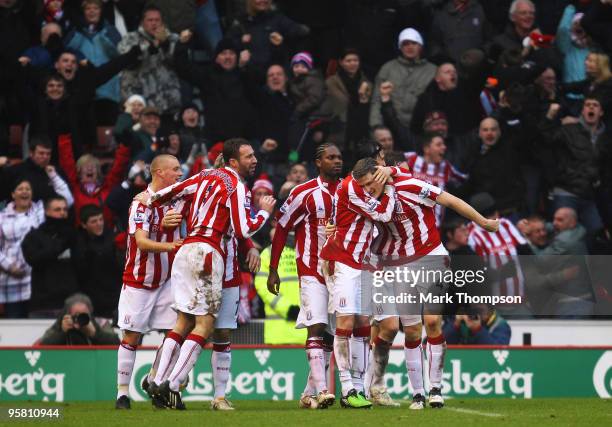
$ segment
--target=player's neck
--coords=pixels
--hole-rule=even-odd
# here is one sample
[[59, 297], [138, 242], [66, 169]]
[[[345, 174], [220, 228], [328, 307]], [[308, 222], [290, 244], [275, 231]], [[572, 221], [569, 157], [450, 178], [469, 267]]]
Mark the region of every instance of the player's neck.
[[165, 184], [157, 180], [153, 179], [149, 187], [153, 192], [157, 192], [168, 186], [164, 185]]
[[338, 179], [338, 177], [327, 175], [321, 172], [319, 176], [322, 182], [330, 184], [336, 182]]

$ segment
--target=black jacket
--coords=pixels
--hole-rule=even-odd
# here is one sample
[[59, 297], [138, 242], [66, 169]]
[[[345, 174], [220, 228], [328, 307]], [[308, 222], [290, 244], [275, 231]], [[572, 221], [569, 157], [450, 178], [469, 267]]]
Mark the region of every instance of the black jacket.
[[247, 80], [254, 77], [255, 71], [248, 65], [242, 68], [237, 67], [231, 71], [227, 71], [215, 64], [205, 66], [194, 64], [189, 61], [187, 46], [182, 43], [176, 45], [175, 56], [175, 64], [178, 75], [199, 88], [206, 108], [206, 129], [208, 138], [213, 143], [235, 137], [253, 138], [255, 131], [255, 112], [246, 95]]
[[90, 321], [93, 323], [96, 333], [91, 339], [79, 330], [75, 329], [64, 332], [61, 326], [64, 314], [63, 312], [56, 321], [50, 328], [46, 330], [40, 341], [40, 345], [114, 345], [119, 344], [120, 340], [116, 333], [110, 328], [106, 327], [102, 328], [93, 317]]
[[48, 310], [61, 308], [66, 298], [78, 290], [77, 278], [72, 259], [74, 253], [75, 231], [69, 220], [58, 220], [47, 217], [45, 221], [40, 227], [29, 232], [25, 237], [22, 243], [22, 249], [25, 259], [32, 267], [32, 296], [30, 302], [30, 310]]
[[121, 287], [122, 266], [115, 247], [113, 234], [110, 230], [106, 229], [100, 237], [91, 236], [84, 230], [78, 230], [73, 255], [73, 260], [76, 270], [80, 291], [87, 295], [91, 298], [96, 313], [103, 317], [111, 318], [117, 306]]
[[553, 121], [544, 117], [539, 127], [545, 141], [553, 149], [556, 168], [554, 185], [583, 199], [594, 200], [594, 186], [599, 184], [600, 176], [599, 171], [600, 161], [598, 144], [592, 142], [590, 133], [581, 123], [562, 125], [557, 121]]
[[29, 158], [23, 162], [13, 166], [0, 168], [0, 200], [5, 200], [9, 199], [14, 184], [21, 178], [25, 178], [31, 183], [33, 191], [33, 201], [45, 200], [52, 196], [56, 195], [51, 182], [45, 170], [41, 168]]

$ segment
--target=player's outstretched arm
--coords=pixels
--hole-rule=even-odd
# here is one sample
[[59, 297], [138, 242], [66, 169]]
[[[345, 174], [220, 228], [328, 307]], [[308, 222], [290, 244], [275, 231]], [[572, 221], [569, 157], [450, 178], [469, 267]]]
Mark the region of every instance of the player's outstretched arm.
[[437, 197], [436, 202], [441, 205], [454, 210], [456, 212], [465, 218], [474, 222], [488, 231], [493, 232], [497, 231], [499, 227], [499, 220], [488, 219], [479, 214], [476, 210], [463, 200], [447, 192], [443, 192]]
[[172, 242], [157, 242], [152, 240], [148, 238], [148, 233], [142, 229], [138, 229], [134, 234], [137, 246], [139, 250], [146, 252], [158, 253], [163, 252], [171, 252], [178, 249], [182, 243], [182, 239]]

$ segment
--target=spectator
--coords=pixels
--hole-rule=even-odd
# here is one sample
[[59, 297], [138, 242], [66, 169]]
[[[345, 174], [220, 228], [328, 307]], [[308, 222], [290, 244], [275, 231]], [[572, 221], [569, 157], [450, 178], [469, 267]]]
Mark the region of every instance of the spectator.
[[252, 138], [256, 132], [255, 112], [247, 97], [247, 90], [251, 79], [255, 79], [254, 70], [249, 64], [250, 56], [248, 51], [239, 52], [239, 48], [233, 40], [226, 38], [221, 40], [216, 47], [213, 65], [201, 65], [192, 63], [188, 57], [187, 44], [188, 38], [184, 38], [177, 46], [175, 57], [177, 71], [180, 77], [189, 82], [198, 88], [204, 105], [206, 105], [206, 130], [207, 139], [214, 143], [236, 137]]
[[[251, 216], [256, 215], [260, 208], [260, 204], [259, 203], [261, 198], [267, 195], [272, 196], [274, 193], [274, 188], [272, 183], [266, 175], [260, 175], [256, 181], [255, 181], [251, 190], [252, 194], [251, 209]], [[259, 233], [251, 237], [251, 239], [255, 245], [255, 247], [259, 250], [266, 247], [271, 244], [269, 237], [271, 226], [269, 222], [263, 226]]]
[[75, 231], [68, 219], [68, 205], [64, 197], [56, 196], [45, 201], [45, 220], [39, 227], [30, 231], [23, 240], [22, 245], [24, 259], [32, 266], [32, 295], [29, 308], [30, 316], [37, 317], [55, 317], [59, 311], [57, 307], [61, 306], [63, 300], [78, 289], [78, 285], [73, 263], [73, 255], [75, 239]]
[[4, 158], [4, 165], [0, 160], [0, 180], [5, 185], [12, 185], [18, 180], [27, 180], [30, 184], [32, 188], [34, 201], [44, 200], [56, 195], [61, 195], [69, 201], [70, 206], [73, 202], [73, 198], [65, 181], [56, 172], [55, 168], [50, 163], [52, 149], [45, 138], [32, 138], [31, 144], [30, 157], [23, 162], [13, 166], [5, 167], [6, 163], [6, 158]]
[[612, 52], [612, 31], [609, 24], [612, 20], [612, 5], [609, 0], [603, 0], [597, 1], [595, 0], [590, 2], [590, 6], [586, 11], [581, 21], [581, 24], [589, 35], [607, 52]]
[[485, 305], [479, 305], [475, 314], [459, 314], [446, 318], [443, 329], [443, 333], [448, 344], [477, 345], [509, 345], [511, 336], [511, 330], [510, 326], [502, 316], [494, 309]]
[[144, 50], [141, 63], [137, 67], [123, 71], [121, 78], [121, 97], [125, 99], [134, 94], [140, 94], [146, 99], [147, 103], [157, 108], [165, 115], [172, 115], [180, 109], [181, 103], [180, 84], [174, 69], [173, 60], [174, 50], [179, 37], [175, 34], [170, 33], [164, 24], [160, 10], [153, 6], [147, 6], [143, 11], [141, 24], [137, 31], [128, 33], [118, 44], [118, 52], [125, 53], [137, 46], [142, 46]]
[[589, 37], [585, 32], [581, 25], [582, 13], [576, 13], [576, 7], [570, 4], [566, 7], [558, 27], [555, 42], [558, 49], [564, 57], [563, 66], [563, 82], [568, 83], [582, 81], [586, 78], [585, 69], [585, 61], [588, 54], [591, 41]]
[[455, 61], [458, 61], [462, 53], [469, 49], [482, 49], [486, 41], [490, 39], [491, 31], [482, 7], [479, 2], [472, 0], [451, 0], [434, 14], [431, 32], [431, 44], [429, 49], [430, 57], [439, 55], [451, 58]]
[[[290, 131], [290, 146], [302, 159], [312, 159], [314, 152], [314, 146], [322, 141], [320, 126], [322, 118], [327, 118], [324, 102], [326, 95], [326, 87], [322, 76], [318, 70], [313, 69], [313, 61], [311, 55], [307, 52], [299, 52], [291, 59], [291, 71], [293, 75], [290, 81], [288, 92], [295, 105], [293, 121]], [[298, 160], [290, 155], [290, 161]]]
[[43, 13], [43, 24], [48, 23], [56, 23], [66, 32], [72, 27], [73, 23], [71, 22], [69, 14], [65, 13], [64, 6], [64, 0], [44, 0]]
[[333, 131], [330, 140], [335, 143], [342, 149], [348, 152], [353, 152], [358, 142], [368, 135], [368, 122], [369, 106], [372, 89], [372, 85], [363, 72], [361, 68], [360, 56], [357, 50], [348, 48], [343, 51], [338, 61], [339, 67], [335, 75], [331, 76], [326, 80], [328, 108], [331, 110]]
[[67, 298], [64, 302], [64, 308], [56, 321], [44, 334], [40, 340], [40, 345], [118, 345], [120, 341], [116, 333], [108, 326], [100, 327], [94, 316], [94, 311], [92, 303], [89, 297], [80, 293], [76, 293]]
[[24, 237], [31, 229], [40, 225], [44, 219], [43, 201], [32, 202], [32, 188], [28, 180], [18, 180], [12, 192], [12, 200], [3, 211], [0, 211], [0, 303], [4, 304], [5, 318], [27, 318], [27, 304], [31, 294], [31, 268], [24, 258], [21, 246]]
[[294, 104], [288, 93], [288, 79], [283, 67], [275, 64], [269, 67], [266, 74], [266, 82], [264, 86], [259, 85], [251, 90], [253, 99], [253, 104], [257, 106], [258, 138], [262, 141], [257, 158], [261, 161], [261, 170], [269, 175], [274, 182], [280, 185], [279, 181], [287, 172], [287, 163], [289, 152], [289, 131], [290, 121], [294, 111]]
[[380, 70], [375, 80], [374, 91], [370, 113], [370, 126], [383, 125], [383, 118], [381, 108], [381, 83], [391, 82], [392, 92], [390, 96], [390, 101], [399, 123], [403, 127], [409, 128], [417, 98], [427, 87], [435, 75], [436, 67], [422, 57], [424, 41], [420, 34], [412, 28], [406, 28], [400, 34], [398, 38], [399, 57], [386, 63]]
[[305, 165], [301, 163], [295, 163], [290, 169], [285, 181], [279, 190], [278, 195], [278, 200], [285, 200], [288, 196], [290, 192], [294, 187], [307, 181], [309, 177], [307, 169]]
[[395, 147], [394, 138], [389, 128], [385, 126], [375, 126], [372, 131], [372, 136], [373, 140], [377, 142], [385, 153], [386, 154], [394, 151]]
[[[274, 57], [282, 58], [286, 57], [286, 43], [287, 39], [306, 37], [310, 32], [309, 28], [290, 19], [278, 10], [272, 10], [272, 0], [246, 0], [246, 13], [236, 19], [228, 30], [227, 36], [234, 39], [236, 43], [242, 43], [243, 48], [251, 51], [251, 64], [265, 71], [271, 64]], [[276, 50], [281, 52], [273, 52]]]
[[524, 185], [521, 175], [517, 172], [519, 168], [519, 159], [516, 147], [520, 136], [509, 130], [503, 133], [497, 120], [493, 118], [486, 118], [480, 123], [477, 146], [471, 156], [471, 164], [466, 171], [469, 177], [466, 183], [461, 189], [460, 193], [466, 196], [484, 192], [488, 193], [495, 199], [497, 208], [502, 216], [511, 217], [517, 214], [524, 204]]
[[489, 52], [489, 56], [496, 60], [503, 51], [514, 48], [523, 50], [523, 56], [527, 56], [528, 48], [524, 48], [523, 40], [530, 35], [534, 28], [536, 13], [535, 5], [529, 0], [514, 0], [510, 6], [509, 13], [509, 17], [510, 23], [508, 23], [503, 33], [493, 38]]
[[[154, 107], [146, 107], [141, 110], [139, 114], [134, 110], [134, 107], [129, 107], [129, 114], [127, 111], [119, 116], [113, 132], [114, 135], [117, 140], [129, 145], [131, 149], [131, 158], [143, 160], [146, 151], [157, 152], [159, 140], [158, 134], [161, 124], [161, 115], [159, 110]], [[134, 117], [138, 117], [138, 122], [134, 122]], [[131, 105], [138, 101], [133, 101]]]
[[75, 162], [72, 150], [70, 135], [62, 135], [59, 139], [60, 164], [68, 179], [75, 201], [76, 222], [78, 226], [80, 219], [80, 210], [84, 205], [92, 204], [104, 207], [104, 219], [109, 224], [113, 223], [112, 211], [106, 205], [106, 200], [111, 190], [121, 183], [128, 166], [130, 149], [121, 143], [115, 152], [115, 158], [111, 169], [105, 177], [103, 176], [99, 159], [89, 154], [83, 155]]
[[42, 27], [40, 33], [40, 45], [30, 47], [24, 51], [18, 60], [20, 63], [29, 62], [32, 66], [50, 69], [53, 69], [53, 65], [59, 55], [64, 49], [64, 45], [62, 41], [62, 28], [57, 24], [53, 22], [49, 22]]
[[522, 219], [517, 223], [517, 227], [521, 233], [525, 236], [534, 253], [548, 247], [548, 234], [547, 225], [545, 219], [538, 215], [533, 215], [527, 218]]
[[147, 188], [147, 184], [150, 180], [150, 171], [143, 161], [136, 161], [129, 170], [127, 179], [122, 182], [121, 185], [114, 187], [109, 194], [106, 201], [106, 206], [113, 212], [115, 220], [114, 224], [119, 232], [127, 232], [128, 226], [129, 208], [135, 196]]
[[[428, 134], [423, 137], [421, 146], [422, 156], [415, 152], [406, 152], [405, 157], [408, 168], [414, 177], [437, 187], [444, 191], [449, 191], [449, 183], [456, 186], [463, 183], [467, 180], [468, 176], [455, 168], [450, 162], [445, 159], [446, 147], [444, 140], [439, 134]], [[437, 225], [440, 226], [444, 215], [444, 210], [442, 206], [438, 204], [435, 207]]]
[[540, 129], [546, 143], [552, 147], [554, 154], [556, 169], [552, 193], [553, 197], [553, 207], [555, 211], [561, 207], [571, 207], [577, 212], [581, 223], [585, 226], [590, 237], [594, 236], [603, 226], [595, 201], [596, 186], [600, 182], [599, 163], [599, 154], [600, 148], [611, 144], [609, 137], [604, 131], [602, 120], [604, 112], [598, 99], [586, 97], [584, 102], [580, 119], [565, 116], [560, 122], [557, 118], [560, 108], [559, 104], [551, 104], [547, 113], [540, 123]]
[[418, 98], [411, 120], [411, 130], [413, 134], [420, 134], [426, 115], [432, 111], [441, 111], [445, 113], [449, 127], [448, 132], [452, 135], [462, 135], [467, 133], [477, 126], [482, 115], [479, 96], [482, 89], [484, 78], [478, 78], [484, 73], [474, 73], [470, 80], [464, 79], [460, 81], [455, 66], [450, 63], [443, 63], [437, 69], [434, 79], [427, 88]]
[[113, 232], [105, 225], [102, 208], [96, 205], [84, 205], [80, 213], [81, 229], [77, 232], [73, 258], [80, 291], [90, 296], [97, 309], [97, 314], [106, 318], [112, 318], [118, 302], [121, 285], [122, 264], [118, 255], [115, 245]]
[[140, 121], [141, 115], [143, 111], [146, 106], [146, 102], [144, 98], [140, 95], [134, 94], [129, 97], [124, 103], [124, 110], [131, 118], [133, 123], [137, 123]]
[[181, 149], [178, 157], [181, 163], [186, 162], [188, 158], [192, 155], [192, 150], [196, 150], [193, 153], [194, 157], [198, 153], [206, 156], [207, 150], [204, 129], [202, 123], [201, 113], [199, 107], [192, 102], [183, 106], [178, 119], [179, 125], [179, 134], [181, 141]]
[[[101, 66], [119, 55], [117, 45], [122, 38], [116, 28], [104, 20], [102, 16], [102, 0], [83, 0], [82, 5], [82, 16], [76, 24], [74, 29], [66, 36], [65, 43], [67, 47], [81, 52], [87, 60], [95, 66]], [[120, 99], [119, 76], [115, 75], [105, 83], [97, 87], [96, 92], [95, 110], [98, 125], [111, 125], [116, 121], [118, 103]]]
[[151, 0], [147, 2], [147, 6], [152, 6], [158, 8], [164, 19], [164, 22], [170, 31], [178, 34], [184, 30], [192, 30], [196, 24], [196, 15], [198, 4], [202, 1], [194, 0]]

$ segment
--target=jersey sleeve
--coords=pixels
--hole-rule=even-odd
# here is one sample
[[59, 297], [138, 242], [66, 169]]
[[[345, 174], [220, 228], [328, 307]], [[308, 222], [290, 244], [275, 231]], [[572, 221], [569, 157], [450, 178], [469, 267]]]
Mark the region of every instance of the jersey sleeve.
[[163, 189], [153, 194], [147, 205], [156, 207], [167, 204], [175, 200], [184, 199], [190, 199], [196, 191], [202, 175], [200, 173], [185, 180]]
[[291, 191], [287, 199], [279, 209], [280, 213], [278, 220], [278, 224], [287, 229], [291, 229], [305, 218], [305, 199], [309, 192], [296, 190], [295, 186]]
[[128, 234], [133, 235], [139, 229], [147, 232], [148, 234], [150, 225], [151, 215], [151, 209], [141, 203], [137, 201], [133, 201], [130, 207], [129, 213], [128, 224]]
[[250, 237], [260, 230], [269, 216], [268, 212], [261, 210], [257, 213], [255, 219], [251, 219], [249, 213], [249, 205], [247, 204], [246, 189], [243, 183], [239, 183], [228, 199], [229, 204], [231, 223], [233, 229], [237, 237], [239, 238], [245, 239]]
[[391, 185], [385, 185], [384, 192], [380, 200], [370, 196], [358, 185], [354, 182], [350, 182], [348, 186], [348, 190], [349, 208], [354, 211], [374, 221], [386, 222], [390, 221], [395, 205], [395, 188]]
[[414, 203], [431, 207], [435, 206], [437, 198], [442, 192], [440, 188], [427, 183], [421, 180], [415, 178], [411, 178], [404, 181], [399, 182], [395, 185], [398, 197], [402, 201]]

